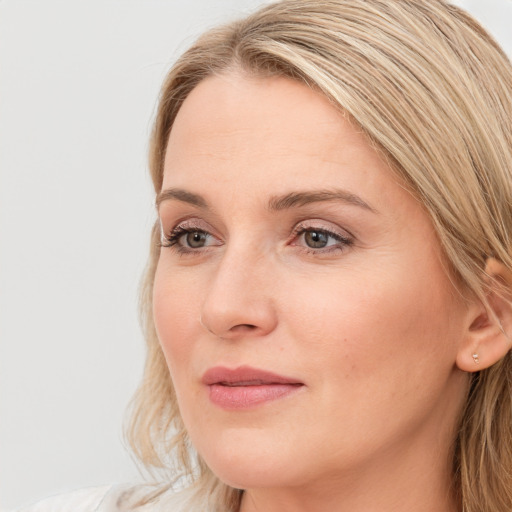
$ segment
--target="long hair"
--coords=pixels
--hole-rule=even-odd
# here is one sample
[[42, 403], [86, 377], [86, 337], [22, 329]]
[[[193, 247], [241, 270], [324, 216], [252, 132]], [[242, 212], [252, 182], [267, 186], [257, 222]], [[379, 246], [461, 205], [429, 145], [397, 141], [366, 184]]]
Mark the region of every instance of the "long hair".
[[[304, 83], [325, 95], [335, 107], [349, 115], [407, 184], [428, 212], [451, 267], [450, 274], [463, 287], [485, 300], [486, 286], [484, 269], [486, 258], [492, 256], [512, 270], [511, 242], [512, 228], [512, 67], [507, 57], [489, 34], [466, 12], [441, 0], [285, 0], [266, 6], [245, 18], [205, 33], [172, 67], [162, 89], [150, 146], [150, 170], [156, 194], [161, 191], [165, 150], [176, 114], [192, 89], [206, 77], [239, 69], [260, 76], [285, 76]], [[176, 402], [176, 397], [152, 319], [152, 290], [159, 249], [159, 229], [156, 223], [152, 231], [150, 257], [142, 288], [141, 309], [147, 344], [147, 358], [143, 381], [134, 400], [129, 436], [136, 454], [148, 467], [166, 467], [174, 460], [174, 471], [187, 477], [197, 498], [209, 497], [211, 510], [237, 511], [241, 494], [218, 480], [191, 447]], [[453, 484], [465, 512], [512, 511], [512, 426], [511, 359], [510, 354], [489, 369], [474, 373], [454, 445]]]

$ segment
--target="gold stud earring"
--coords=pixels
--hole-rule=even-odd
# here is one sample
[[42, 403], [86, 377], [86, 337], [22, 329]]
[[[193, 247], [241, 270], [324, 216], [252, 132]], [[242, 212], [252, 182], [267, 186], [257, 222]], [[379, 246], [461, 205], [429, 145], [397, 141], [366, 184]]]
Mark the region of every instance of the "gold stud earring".
[[475, 364], [479, 364], [479, 357], [478, 353], [474, 353], [472, 356], [475, 363]]

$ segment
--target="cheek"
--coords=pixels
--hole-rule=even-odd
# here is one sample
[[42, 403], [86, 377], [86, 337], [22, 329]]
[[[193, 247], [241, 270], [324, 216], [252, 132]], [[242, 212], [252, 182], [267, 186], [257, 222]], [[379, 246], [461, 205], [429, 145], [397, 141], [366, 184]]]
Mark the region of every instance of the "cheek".
[[169, 269], [163, 257], [159, 262], [156, 273], [153, 291], [153, 317], [158, 338], [167, 363], [182, 418], [187, 425], [194, 424], [195, 404], [199, 403], [198, 396], [199, 388], [191, 380], [194, 373], [194, 366], [198, 360], [198, 340], [200, 336], [201, 327], [199, 322], [201, 301], [200, 282], [195, 280], [193, 276], [185, 275], [175, 268]]
[[288, 295], [285, 302], [288, 313], [285, 313], [290, 339], [300, 339], [313, 372], [321, 368], [326, 381], [344, 382], [352, 388], [360, 381], [368, 391], [370, 385], [379, 394], [381, 389], [396, 387], [398, 393], [405, 384], [413, 385], [426, 377], [434, 379], [440, 375], [429, 375], [433, 370], [449, 373], [455, 360], [457, 338], [460, 334], [450, 288], [444, 275], [429, 273], [408, 272], [405, 264], [402, 268], [388, 266], [387, 271], [365, 270], [344, 272], [316, 281], [316, 286], [304, 281], [302, 289], [297, 289], [297, 280], [289, 285], [288, 290], [295, 286], [295, 293]]
[[153, 317], [158, 337], [173, 379], [178, 379], [180, 370], [185, 368], [191, 358], [194, 345], [194, 339], [198, 329], [200, 312], [199, 305], [197, 290], [198, 283], [185, 282], [177, 271], [166, 269], [165, 261], [161, 259], [158, 264], [153, 291]]

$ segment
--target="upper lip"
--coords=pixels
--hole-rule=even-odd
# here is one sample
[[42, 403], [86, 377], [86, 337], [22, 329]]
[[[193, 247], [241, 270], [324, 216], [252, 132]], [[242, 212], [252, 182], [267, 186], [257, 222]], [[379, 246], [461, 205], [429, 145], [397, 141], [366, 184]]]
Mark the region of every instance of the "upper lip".
[[231, 386], [241, 386], [281, 384], [299, 385], [303, 383], [296, 379], [271, 372], [247, 366], [242, 366], [232, 369], [225, 367], [217, 366], [209, 369], [202, 375], [202, 383], [206, 385], [221, 384]]

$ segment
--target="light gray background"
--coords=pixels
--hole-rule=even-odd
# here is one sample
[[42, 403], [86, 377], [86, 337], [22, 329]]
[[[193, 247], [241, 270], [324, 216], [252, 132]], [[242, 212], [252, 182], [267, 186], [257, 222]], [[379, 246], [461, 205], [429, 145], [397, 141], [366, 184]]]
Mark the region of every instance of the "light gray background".
[[[204, 28], [234, 17], [265, 2], [257, 0], [0, 0], [0, 436], [0, 507], [6, 510], [43, 496], [79, 487], [140, 479], [121, 439], [123, 412], [140, 378], [144, 355], [136, 310], [138, 281], [146, 259], [148, 235], [153, 218], [152, 195], [146, 167], [147, 141], [160, 83], [172, 62]], [[512, 55], [512, 0], [462, 0], [457, 2], [476, 14]]]

